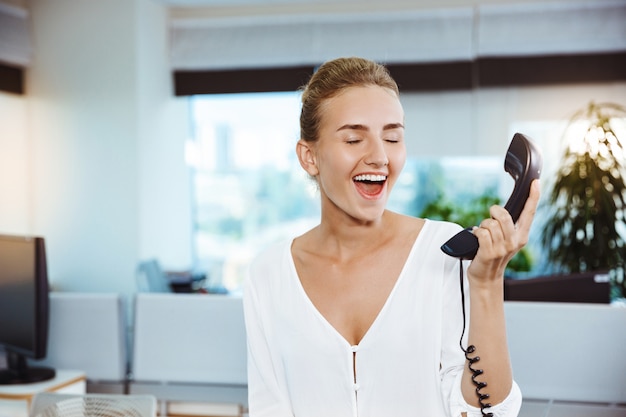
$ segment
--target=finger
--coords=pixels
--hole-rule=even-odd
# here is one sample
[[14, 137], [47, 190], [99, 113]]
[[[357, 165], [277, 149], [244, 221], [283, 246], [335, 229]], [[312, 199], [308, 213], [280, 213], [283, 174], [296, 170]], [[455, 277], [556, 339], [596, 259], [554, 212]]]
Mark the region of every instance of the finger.
[[472, 233], [475, 235], [479, 242], [479, 246], [478, 253], [483, 254], [491, 253], [493, 250], [493, 243], [490, 230], [486, 227], [484, 227], [484, 221], [479, 225], [481, 226], [474, 227]]
[[490, 218], [483, 220], [480, 224], [474, 231], [475, 234], [479, 241], [479, 250], [481, 253], [489, 258], [497, 257], [501, 256], [503, 239], [504, 239], [502, 230], [500, 224], [497, 220]]
[[509, 212], [502, 206], [495, 205], [490, 208], [490, 214], [492, 218], [498, 221], [503, 232], [506, 237], [511, 236], [515, 231], [515, 225], [513, 221]]
[[497, 243], [504, 239], [504, 235], [502, 227], [500, 221], [494, 218], [489, 218], [483, 220], [480, 225], [481, 228], [486, 229], [489, 233], [490, 238], [493, 243]]
[[519, 250], [520, 246], [520, 232], [516, 227], [511, 216], [507, 210], [500, 206], [493, 207], [491, 212], [493, 217], [498, 220], [501, 232], [501, 240], [498, 241], [498, 246], [502, 251], [498, 253], [503, 256], [512, 252]]
[[540, 185], [539, 180], [534, 180], [531, 184], [530, 192], [529, 197], [526, 202], [523, 210], [518, 220], [517, 225], [518, 230], [523, 230], [526, 234], [529, 231], [536, 212], [540, 196]]

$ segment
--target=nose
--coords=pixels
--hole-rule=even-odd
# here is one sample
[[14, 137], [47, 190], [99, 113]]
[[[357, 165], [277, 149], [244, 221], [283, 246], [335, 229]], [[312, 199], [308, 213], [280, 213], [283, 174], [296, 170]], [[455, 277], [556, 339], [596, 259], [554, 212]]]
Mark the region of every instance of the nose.
[[383, 140], [379, 139], [375, 139], [370, 142], [370, 146], [368, 148], [368, 152], [364, 160], [366, 164], [371, 166], [380, 167], [388, 165], [389, 161]]

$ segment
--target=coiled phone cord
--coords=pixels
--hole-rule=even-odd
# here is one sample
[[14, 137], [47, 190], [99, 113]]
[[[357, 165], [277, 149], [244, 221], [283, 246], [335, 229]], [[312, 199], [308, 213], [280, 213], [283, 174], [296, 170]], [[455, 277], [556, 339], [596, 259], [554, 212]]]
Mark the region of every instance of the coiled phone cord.
[[481, 369], [477, 369], [472, 366], [480, 360], [479, 356], [470, 357], [469, 355], [475, 352], [477, 348], [473, 345], [469, 345], [466, 350], [463, 346], [463, 338], [466, 328], [466, 317], [464, 283], [464, 277], [462, 261], [460, 259], [460, 279], [461, 303], [463, 318], [463, 325], [461, 337], [459, 343], [461, 348], [465, 354], [465, 357], [468, 361], [468, 367], [472, 374], [471, 380], [476, 387], [475, 393], [476, 392], [481, 411], [482, 417], [493, 417], [493, 413], [486, 413], [485, 409], [490, 408], [492, 404], [483, 402], [489, 398], [489, 394], [485, 393], [481, 393], [481, 390], [487, 386], [486, 382], [477, 381], [476, 378], [485, 372]]

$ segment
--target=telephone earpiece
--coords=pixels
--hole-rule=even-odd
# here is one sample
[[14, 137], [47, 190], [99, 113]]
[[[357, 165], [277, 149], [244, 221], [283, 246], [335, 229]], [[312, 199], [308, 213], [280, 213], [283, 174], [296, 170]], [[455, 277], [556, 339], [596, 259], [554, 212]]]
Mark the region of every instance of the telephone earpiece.
[[[533, 180], [540, 178], [542, 166], [542, 156], [540, 151], [527, 137], [520, 133], [515, 133], [505, 157], [504, 168], [515, 181], [514, 189], [504, 207], [511, 215], [513, 222], [517, 222], [530, 193], [530, 187]], [[457, 258], [470, 260], [474, 258], [478, 250], [479, 245], [478, 240], [472, 232], [472, 228], [467, 228], [458, 233], [441, 246], [442, 252]]]

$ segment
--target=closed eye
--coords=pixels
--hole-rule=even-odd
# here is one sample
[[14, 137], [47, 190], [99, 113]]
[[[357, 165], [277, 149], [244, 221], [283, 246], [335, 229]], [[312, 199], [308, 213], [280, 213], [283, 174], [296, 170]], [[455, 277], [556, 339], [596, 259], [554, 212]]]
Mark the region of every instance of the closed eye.
[[402, 141], [402, 136], [400, 135], [393, 135], [391, 136], [387, 136], [382, 139], [389, 143], [397, 143]]

